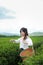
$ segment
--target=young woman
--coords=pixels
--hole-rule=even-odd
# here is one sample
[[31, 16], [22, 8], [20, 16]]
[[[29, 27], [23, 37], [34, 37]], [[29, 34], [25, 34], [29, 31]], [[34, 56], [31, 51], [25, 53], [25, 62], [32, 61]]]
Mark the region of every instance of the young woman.
[[24, 28], [24, 27], [20, 29], [20, 32], [21, 38], [17, 39], [18, 40], [11, 39], [10, 41], [14, 43], [14, 42], [19, 43], [20, 43], [20, 49], [21, 51], [31, 47], [33, 50], [33, 43], [31, 39], [28, 35], [28, 33], [27, 28]]

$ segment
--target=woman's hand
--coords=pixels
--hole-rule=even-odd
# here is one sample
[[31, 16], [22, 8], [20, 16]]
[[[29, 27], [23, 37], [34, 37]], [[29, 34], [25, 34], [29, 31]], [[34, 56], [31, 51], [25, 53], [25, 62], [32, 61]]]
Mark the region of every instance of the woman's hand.
[[9, 41], [14, 43], [15, 41], [15, 39], [12, 39]]

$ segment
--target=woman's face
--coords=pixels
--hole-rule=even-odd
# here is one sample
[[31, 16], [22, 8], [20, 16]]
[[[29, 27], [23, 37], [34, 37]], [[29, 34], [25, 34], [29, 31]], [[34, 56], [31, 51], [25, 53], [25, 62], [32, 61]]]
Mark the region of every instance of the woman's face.
[[25, 36], [25, 34], [22, 30], [20, 33], [21, 36]]

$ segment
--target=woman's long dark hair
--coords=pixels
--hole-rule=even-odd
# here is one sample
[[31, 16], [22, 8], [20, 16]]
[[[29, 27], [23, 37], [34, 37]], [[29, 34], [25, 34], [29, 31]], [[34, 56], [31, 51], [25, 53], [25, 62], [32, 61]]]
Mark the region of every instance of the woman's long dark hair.
[[25, 29], [24, 27], [20, 29], [20, 34], [22, 30], [25, 34], [24, 41], [26, 39], [28, 35], [28, 31], [26, 27]]

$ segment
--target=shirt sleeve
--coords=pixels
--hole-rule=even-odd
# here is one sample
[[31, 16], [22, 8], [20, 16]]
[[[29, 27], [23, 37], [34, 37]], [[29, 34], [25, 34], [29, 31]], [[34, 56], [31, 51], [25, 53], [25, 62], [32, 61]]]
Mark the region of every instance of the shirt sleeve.
[[20, 38], [14, 41], [17, 43], [21, 42], [20, 41]]
[[27, 41], [28, 45], [29, 46], [33, 46], [33, 43], [30, 37]]

